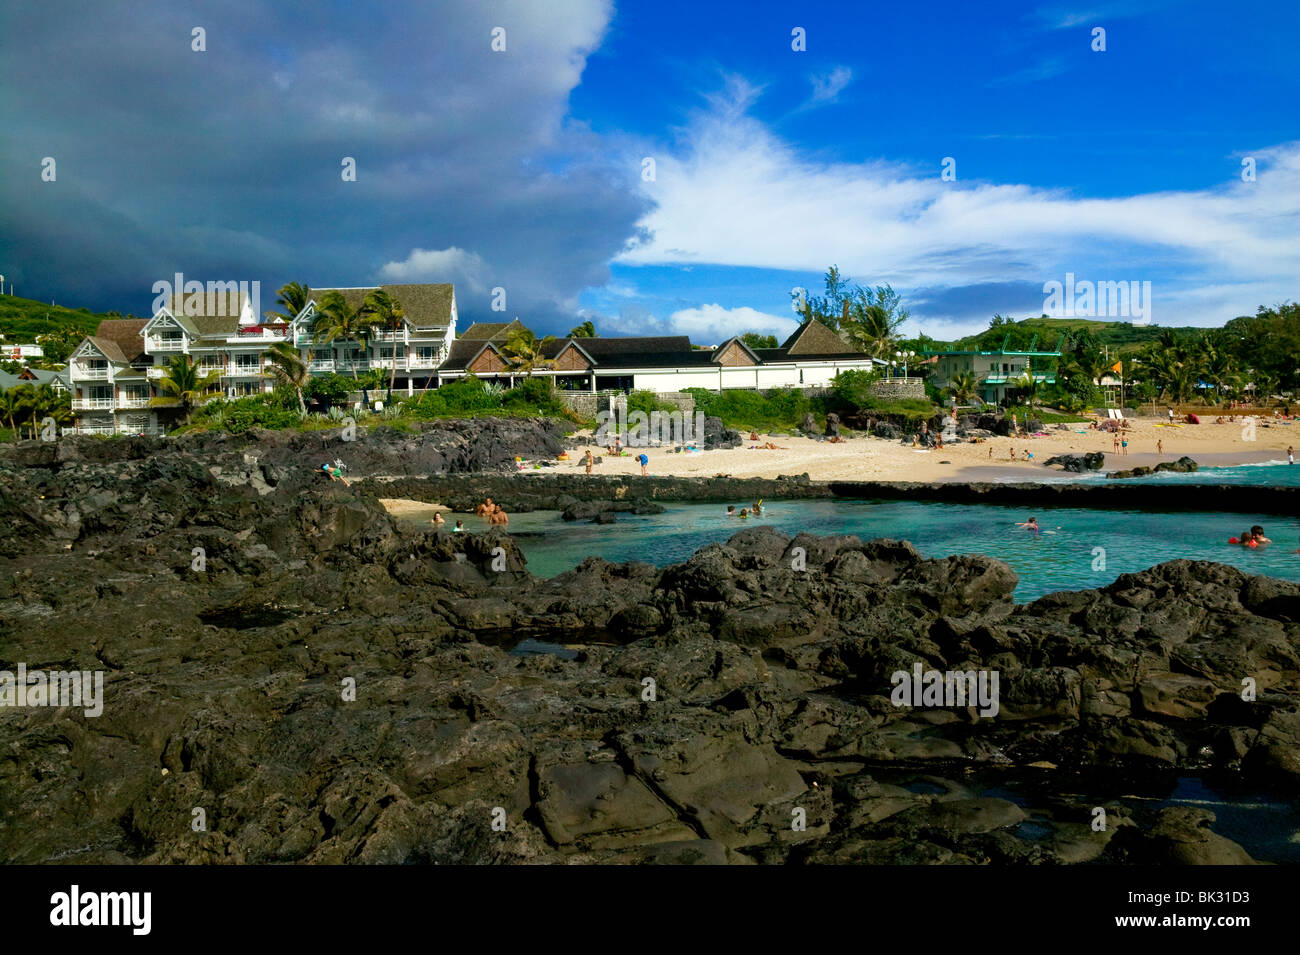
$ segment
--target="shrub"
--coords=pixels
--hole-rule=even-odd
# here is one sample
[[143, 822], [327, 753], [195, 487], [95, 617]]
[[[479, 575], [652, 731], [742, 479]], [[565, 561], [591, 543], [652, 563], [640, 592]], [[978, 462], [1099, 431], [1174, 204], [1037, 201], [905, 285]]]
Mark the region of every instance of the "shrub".
[[695, 397], [695, 410], [709, 416], [717, 416], [727, 427], [771, 430], [779, 428], [793, 429], [805, 413], [812, 410], [812, 404], [802, 392], [787, 388], [761, 392], [743, 389], [726, 390], [719, 393], [700, 388], [685, 389]]
[[305, 400], [319, 399], [327, 406], [334, 406], [344, 404], [351, 393], [359, 389], [351, 377], [335, 373], [312, 376], [302, 389]]

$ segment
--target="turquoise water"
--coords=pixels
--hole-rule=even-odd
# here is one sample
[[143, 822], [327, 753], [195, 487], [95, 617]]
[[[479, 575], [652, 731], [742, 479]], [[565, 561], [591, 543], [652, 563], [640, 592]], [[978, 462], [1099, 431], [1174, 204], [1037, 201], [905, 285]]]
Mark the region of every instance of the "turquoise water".
[[[723, 504], [669, 505], [661, 515], [619, 515], [616, 524], [565, 523], [552, 511], [512, 516], [510, 530], [528, 558], [529, 571], [547, 578], [571, 569], [592, 554], [612, 562], [647, 561], [661, 566], [683, 561], [708, 543], [723, 542], [741, 528], [766, 523], [791, 536], [803, 530], [817, 535], [854, 534], [864, 539], [886, 537], [911, 541], [926, 558], [979, 553], [1006, 561], [1020, 577], [1015, 599], [1026, 602], [1053, 591], [1093, 588], [1106, 585], [1122, 573], [1134, 572], [1177, 558], [1213, 560], [1253, 572], [1300, 582], [1300, 521], [1263, 514], [1217, 513], [1143, 513], [1138, 511], [952, 504], [895, 501], [875, 502], [841, 499], [824, 501], [768, 501], [762, 519], [727, 518]], [[1252, 524], [1261, 524], [1275, 543], [1256, 550], [1245, 550], [1225, 542]], [[1033, 514], [1044, 531], [1035, 534], [1013, 526]], [[1104, 549], [1105, 567], [1101, 568], [1097, 548]]]
[[[1296, 465], [1288, 465], [1284, 459], [1280, 461], [1272, 461], [1226, 467], [1201, 467], [1197, 472], [1185, 473], [1164, 472], [1146, 477], [1114, 480], [1106, 478], [1104, 474], [1089, 475], [1084, 479], [1088, 484], [1099, 480], [1117, 483], [1194, 484], [1227, 484], [1250, 487], [1271, 486], [1300, 487], [1300, 458]], [[1108, 466], [1122, 460], [1108, 456], [1107, 461]]]

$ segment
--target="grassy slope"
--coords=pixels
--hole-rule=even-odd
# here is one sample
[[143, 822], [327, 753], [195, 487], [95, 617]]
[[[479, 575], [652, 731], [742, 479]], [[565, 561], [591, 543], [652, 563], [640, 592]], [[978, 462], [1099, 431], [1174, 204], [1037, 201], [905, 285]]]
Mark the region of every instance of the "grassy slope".
[[67, 328], [73, 328], [83, 333], [91, 333], [101, 321], [112, 316], [91, 312], [87, 309], [73, 309], [8, 295], [0, 295], [0, 332], [9, 344], [34, 342], [36, 336]]
[[[1107, 345], [1124, 353], [1156, 338], [1169, 327], [1156, 325], [1136, 326], [1129, 322], [1109, 321], [1080, 318], [1069, 319], [1031, 318], [1018, 321], [1016, 325], [1033, 333], [1039, 333], [1041, 342], [1048, 339], [1059, 339], [1069, 332], [1085, 329], [1091, 332], [1100, 344]], [[953, 348], [974, 348], [977, 340], [984, 340], [986, 344], [996, 338], [998, 348], [1006, 332], [987, 330], [981, 333], [961, 339], [954, 343]], [[1188, 327], [1171, 327], [1177, 333], [1197, 332], [1205, 330]]]

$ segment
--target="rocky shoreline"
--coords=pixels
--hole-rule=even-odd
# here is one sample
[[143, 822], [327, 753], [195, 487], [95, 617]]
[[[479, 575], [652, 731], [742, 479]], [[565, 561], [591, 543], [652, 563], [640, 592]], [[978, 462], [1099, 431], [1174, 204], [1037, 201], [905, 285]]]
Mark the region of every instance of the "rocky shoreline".
[[[1096, 589], [1013, 603], [1014, 572], [981, 555], [925, 560], [907, 542], [784, 535], [753, 526], [675, 566], [612, 565], [595, 556], [553, 580], [533, 578], [508, 534], [441, 535], [390, 518], [373, 492], [446, 479], [419, 470], [434, 455], [466, 470], [464, 494], [483, 496], [482, 468], [509, 468], [516, 452], [476, 425], [370, 450], [375, 474], [393, 475], [394, 456], [422, 455], [397, 481], [334, 484], [294, 462], [317, 447], [243, 441], [93, 453], [70, 443], [0, 449], [0, 669], [103, 671], [103, 715], [70, 707], [0, 708], [0, 858], [7, 862], [482, 863], [497, 862], [918, 863], [1250, 863], [1204, 808], [1125, 804], [1124, 793], [1167, 793], [1177, 777], [1208, 774], [1294, 797], [1300, 783], [1300, 586], [1209, 563], [1174, 561]], [[893, 674], [927, 671], [998, 674], [996, 714], [963, 705], [895, 705]], [[569, 649], [563, 653], [512, 653], [522, 639]], [[812, 496], [843, 492], [786, 479]], [[543, 430], [516, 436], [544, 445]]]

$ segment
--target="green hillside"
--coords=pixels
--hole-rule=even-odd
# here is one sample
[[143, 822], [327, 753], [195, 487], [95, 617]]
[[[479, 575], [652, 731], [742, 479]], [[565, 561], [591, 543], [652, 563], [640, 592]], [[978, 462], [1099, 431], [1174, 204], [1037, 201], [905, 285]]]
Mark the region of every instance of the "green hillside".
[[[1113, 354], [1128, 354], [1135, 351], [1144, 343], [1156, 340], [1162, 332], [1171, 330], [1169, 326], [1146, 325], [1136, 326], [1130, 322], [1108, 321], [1081, 318], [1065, 319], [1039, 317], [1014, 321], [1007, 319], [997, 321], [983, 332], [957, 340], [952, 347], [956, 349], [986, 350], [1000, 348], [1006, 340], [1010, 349], [1027, 349], [1032, 341], [1038, 349], [1051, 350], [1059, 347], [1068, 334], [1083, 331], [1090, 332], [1098, 345], [1108, 346]], [[1180, 336], [1205, 330], [1191, 327], [1171, 327], [1173, 331]]]
[[37, 365], [59, 365], [85, 336], [92, 333], [104, 319], [124, 317], [115, 312], [95, 313], [85, 308], [71, 308], [9, 295], [0, 295], [0, 334], [5, 344], [24, 344], [36, 342], [44, 346], [46, 358]]
[[0, 295], [0, 332], [8, 343], [33, 343], [38, 336], [66, 329], [76, 329], [84, 334], [92, 332], [103, 319], [123, 317], [115, 313], [99, 314], [84, 308], [75, 309], [8, 295]]

